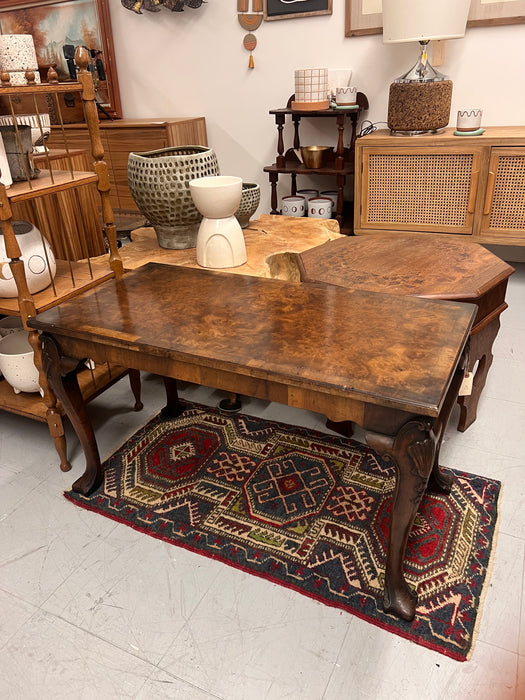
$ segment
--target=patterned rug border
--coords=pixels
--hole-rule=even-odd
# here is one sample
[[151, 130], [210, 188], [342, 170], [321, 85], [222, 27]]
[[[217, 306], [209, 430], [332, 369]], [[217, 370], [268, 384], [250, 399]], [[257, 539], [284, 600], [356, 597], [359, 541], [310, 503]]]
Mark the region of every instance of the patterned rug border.
[[[323, 605], [341, 610], [350, 616], [354, 616], [381, 629], [456, 661], [463, 662], [471, 659], [479, 633], [485, 600], [490, 587], [499, 532], [500, 509], [503, 487], [501, 481], [462, 470], [446, 467], [450, 471], [457, 475], [487, 479], [499, 485], [498, 495], [494, 505], [494, 528], [490, 545], [490, 552], [482, 587], [478, 600], [477, 613], [470, 646], [466, 654], [455, 652], [417, 636], [394, 625], [374, 618], [354, 608], [349, 609], [348, 605], [330, 600], [320, 595], [283, 580], [267, 572], [260, 572], [244, 565], [230, 560], [221, 555], [203, 550], [181, 541], [173, 539], [139, 525], [125, 518], [102, 511], [86, 501], [84, 496], [74, 493], [69, 490], [63, 492], [64, 497], [74, 505], [129, 527], [136, 531], [190, 552], [227, 565], [235, 569], [294, 591]], [[241, 410], [241, 415], [246, 415], [262, 421], [283, 426], [290, 429], [305, 430], [317, 437], [338, 439], [342, 437], [331, 433], [324, 433], [318, 430], [259, 416], [252, 416]], [[133, 430], [127, 437], [104, 458], [103, 465], [140, 431], [145, 429], [149, 424], [162, 419], [159, 411]], [[193, 408], [225, 415], [219, 408], [193, 401], [181, 399], [181, 403]], [[363, 448], [370, 449], [366, 444], [347, 438], [343, 438]]]

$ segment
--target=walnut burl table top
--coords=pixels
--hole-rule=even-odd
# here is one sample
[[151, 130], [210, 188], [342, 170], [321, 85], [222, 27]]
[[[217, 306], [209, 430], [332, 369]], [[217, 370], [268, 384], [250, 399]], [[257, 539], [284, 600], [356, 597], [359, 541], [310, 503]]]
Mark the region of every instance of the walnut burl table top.
[[[183, 377], [176, 372], [178, 362], [298, 388], [315, 386], [319, 392], [436, 417], [469, 332], [476, 308], [471, 305], [426, 300], [330, 286], [322, 286], [169, 265], [151, 263], [125, 275], [121, 281], [111, 280], [32, 319], [31, 326], [61, 338], [60, 344], [75, 357], [85, 356], [102, 361], [109, 359], [103, 348], [113, 347], [112, 362], [204, 384], [198, 370]], [[301, 401], [290, 396], [284, 402], [299, 406]], [[322, 412], [330, 414], [329, 403]]]

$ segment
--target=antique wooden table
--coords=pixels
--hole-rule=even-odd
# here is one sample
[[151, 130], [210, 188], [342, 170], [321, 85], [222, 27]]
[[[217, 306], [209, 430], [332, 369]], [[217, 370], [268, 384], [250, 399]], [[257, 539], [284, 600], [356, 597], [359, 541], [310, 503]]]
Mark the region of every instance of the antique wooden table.
[[384, 608], [408, 620], [414, 617], [417, 595], [408, 588], [402, 572], [407, 538], [426, 484], [445, 491], [450, 489], [451, 479], [439, 469], [439, 449], [445, 427], [464, 374], [465, 347], [477, 309], [472, 305], [343, 289], [337, 286], [310, 284], [153, 263], [149, 263], [117, 280], [111, 280], [29, 320], [29, 326], [42, 332], [43, 364], [46, 377], [64, 407], [80, 439], [86, 458], [86, 470], [72, 488], [86, 494], [98, 486], [103, 477], [95, 436], [77, 384], [76, 369], [86, 357], [165, 376], [168, 414], [180, 413], [175, 379], [188, 381], [319, 412], [336, 421], [347, 419], [363, 426], [369, 445], [398, 466], [385, 576]]
[[398, 295], [416, 295], [420, 297], [467, 302], [477, 305], [477, 313], [471, 333], [468, 371], [473, 376], [471, 393], [459, 397], [460, 411], [458, 430], [464, 431], [475, 421], [479, 399], [493, 360], [492, 347], [500, 326], [500, 315], [507, 307], [505, 300], [508, 279], [515, 269], [479, 244], [432, 234], [398, 234], [378, 233], [376, 234], [341, 238], [301, 253], [298, 260], [299, 276], [302, 280], [329, 283], [356, 290], [366, 290]]

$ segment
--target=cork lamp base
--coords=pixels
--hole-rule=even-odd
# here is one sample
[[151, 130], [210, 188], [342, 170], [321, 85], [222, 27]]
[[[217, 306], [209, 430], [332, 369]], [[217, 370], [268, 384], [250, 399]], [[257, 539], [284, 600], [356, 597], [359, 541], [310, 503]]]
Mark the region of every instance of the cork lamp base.
[[452, 80], [440, 80], [429, 82], [395, 82], [390, 85], [387, 123], [392, 133], [416, 134], [437, 131], [446, 127], [449, 121], [452, 92]]

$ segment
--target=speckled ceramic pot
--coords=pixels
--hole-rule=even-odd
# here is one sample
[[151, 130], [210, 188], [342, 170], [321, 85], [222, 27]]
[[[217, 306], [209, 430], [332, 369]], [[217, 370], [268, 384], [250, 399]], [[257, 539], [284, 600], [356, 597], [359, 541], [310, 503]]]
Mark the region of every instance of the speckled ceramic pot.
[[0, 370], [4, 376], [5, 380], [11, 385], [15, 393], [26, 392], [38, 392], [42, 393], [38, 382], [39, 378], [38, 371], [34, 363], [34, 352], [28, 340], [28, 331], [23, 330], [12, 333], [0, 338]]
[[160, 247], [171, 249], [191, 248], [196, 246], [198, 231], [202, 216], [194, 205], [189, 188], [189, 182], [195, 179], [219, 174], [219, 167], [216, 155], [213, 149], [207, 147], [191, 146], [170, 147], [148, 152], [133, 152], [128, 155], [128, 182], [131, 193], [139, 209], [155, 230]]
[[243, 183], [242, 186], [241, 201], [239, 207], [235, 213], [235, 215], [242, 228], [246, 228], [248, 226], [251, 216], [254, 214], [258, 207], [260, 202], [260, 186], [255, 183]]

